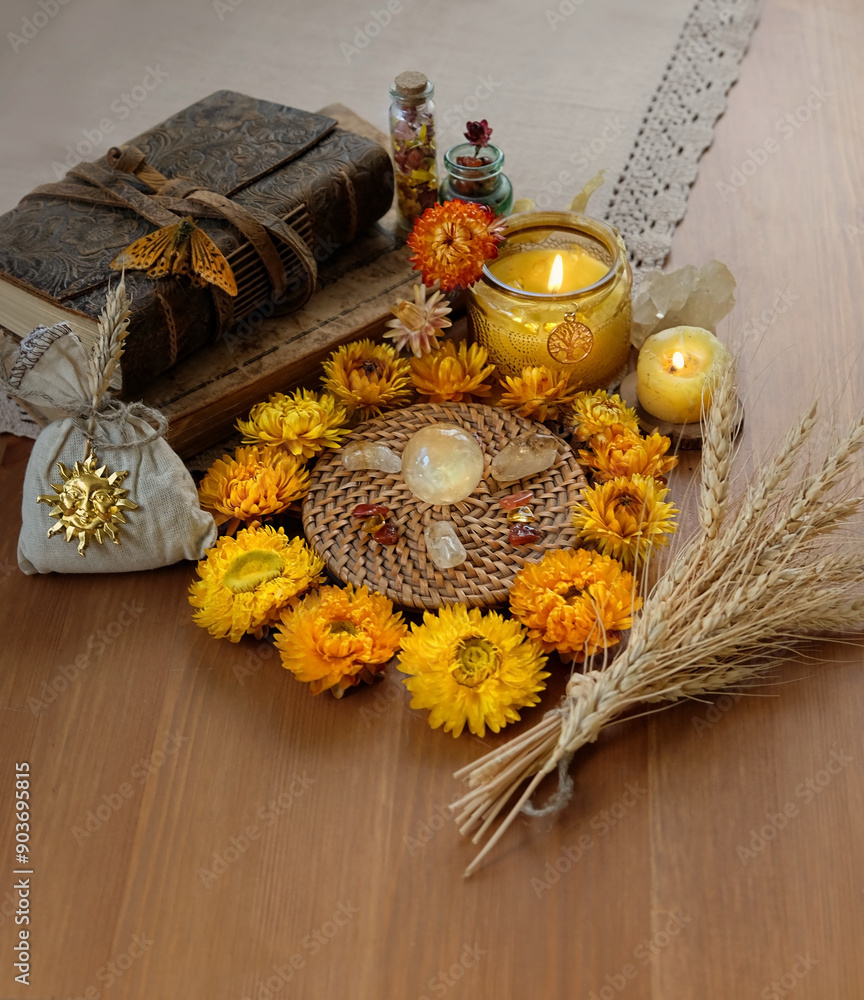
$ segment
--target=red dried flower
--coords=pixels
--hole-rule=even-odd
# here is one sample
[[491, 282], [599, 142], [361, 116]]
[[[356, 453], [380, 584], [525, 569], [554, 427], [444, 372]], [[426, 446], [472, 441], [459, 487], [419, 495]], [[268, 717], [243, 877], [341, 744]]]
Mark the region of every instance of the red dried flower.
[[465, 137], [469, 142], [475, 146], [477, 151], [488, 144], [491, 138], [493, 130], [488, 124], [486, 119], [478, 122], [466, 122], [466, 128]]

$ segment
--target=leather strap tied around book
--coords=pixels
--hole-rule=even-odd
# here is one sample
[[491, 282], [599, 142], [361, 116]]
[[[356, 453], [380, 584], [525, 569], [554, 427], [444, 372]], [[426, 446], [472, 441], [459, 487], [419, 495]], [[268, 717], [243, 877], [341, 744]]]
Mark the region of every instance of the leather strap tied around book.
[[[289, 224], [261, 209], [249, 209], [216, 192], [203, 188], [184, 178], [168, 178], [146, 162], [145, 154], [133, 144], [121, 148], [113, 147], [105, 157], [111, 170], [96, 163], [82, 163], [68, 172], [73, 181], [62, 181], [37, 187], [28, 197], [43, 195], [131, 209], [159, 228], [176, 223], [184, 216], [224, 218], [244, 236], [263, 264], [275, 297], [282, 296], [288, 287], [288, 275], [274, 240], [278, 239], [291, 249], [305, 278], [304, 286], [296, 307], [302, 306], [312, 295], [317, 279], [317, 263], [306, 242]], [[230, 298], [213, 287], [214, 297], [222, 319], [230, 325], [231, 317], [223, 314], [231, 308]], [[123, 173], [133, 175], [149, 187], [154, 194], [145, 194], [122, 178]], [[83, 187], [74, 180], [84, 181], [87, 186]]]
[[287, 274], [271, 234], [287, 243], [294, 252], [307, 278], [307, 293], [304, 302], [312, 295], [317, 277], [317, 263], [305, 242], [293, 228], [260, 209], [253, 212], [222, 195], [201, 187], [182, 177], [169, 179], [147, 163], [145, 155], [139, 148], [131, 144], [121, 148], [111, 147], [105, 159], [116, 170], [133, 174], [154, 191], [159, 201], [176, 199], [196, 202], [207, 206], [229, 222], [247, 239], [264, 265], [274, 292], [281, 296], [287, 288]]

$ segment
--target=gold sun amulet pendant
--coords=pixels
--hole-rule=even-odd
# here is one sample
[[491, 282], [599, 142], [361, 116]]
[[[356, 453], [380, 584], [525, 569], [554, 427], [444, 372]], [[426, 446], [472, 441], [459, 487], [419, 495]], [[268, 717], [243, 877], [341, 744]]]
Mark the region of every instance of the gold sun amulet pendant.
[[53, 505], [49, 515], [58, 521], [47, 533], [48, 537], [65, 532], [66, 542], [77, 539], [79, 554], [85, 558], [87, 547], [93, 539], [102, 544], [107, 537], [115, 544], [120, 544], [119, 531], [120, 525], [126, 523], [125, 512], [138, 510], [140, 506], [127, 498], [128, 492], [121, 485], [129, 471], [110, 472], [106, 465], [99, 466], [97, 457], [88, 444], [87, 456], [70, 470], [62, 462], [57, 464], [63, 483], [51, 485], [55, 493], [37, 496], [36, 501]]

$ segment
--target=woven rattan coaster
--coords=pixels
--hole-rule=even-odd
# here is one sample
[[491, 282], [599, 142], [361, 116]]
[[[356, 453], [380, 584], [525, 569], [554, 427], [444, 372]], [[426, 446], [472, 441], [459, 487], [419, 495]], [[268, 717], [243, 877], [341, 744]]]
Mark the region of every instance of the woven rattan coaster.
[[[570, 447], [561, 439], [556, 461], [549, 470], [520, 481], [500, 484], [490, 477], [489, 466], [496, 453], [522, 432], [537, 425], [498, 407], [455, 403], [415, 405], [366, 422], [352, 432], [345, 443], [357, 440], [386, 444], [399, 455], [410, 437], [424, 426], [437, 422], [457, 423], [475, 435], [483, 448], [485, 460], [484, 479], [465, 501], [441, 507], [418, 500], [406, 487], [401, 473], [345, 470], [338, 450], [319, 457], [303, 509], [303, 523], [307, 539], [337, 579], [376, 590], [404, 608], [435, 609], [445, 604], [462, 603], [470, 607], [487, 607], [505, 603], [513, 579], [525, 561], [539, 559], [547, 549], [575, 546], [578, 537], [569, 512], [587, 483]], [[508, 543], [509, 523], [497, 500], [525, 487], [534, 490], [533, 508], [544, 537], [534, 545], [513, 547]], [[424, 534], [427, 522], [450, 519], [468, 554], [464, 564], [448, 570], [439, 570], [427, 555]], [[401, 537], [395, 546], [382, 546], [365, 533], [351, 513], [357, 504], [374, 502], [386, 505], [392, 512], [390, 519], [398, 525]]]

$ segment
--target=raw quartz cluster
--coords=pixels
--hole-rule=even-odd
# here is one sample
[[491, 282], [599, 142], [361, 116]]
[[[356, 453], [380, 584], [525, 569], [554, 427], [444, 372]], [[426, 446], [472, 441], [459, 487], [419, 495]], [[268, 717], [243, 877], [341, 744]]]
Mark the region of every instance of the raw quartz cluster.
[[736, 281], [726, 266], [715, 259], [699, 269], [690, 264], [672, 272], [651, 271], [643, 277], [633, 299], [631, 343], [639, 349], [648, 336], [656, 332], [680, 326], [697, 326], [715, 333], [717, 325], [734, 307]]
[[545, 427], [539, 426], [523, 432], [496, 454], [491, 464], [491, 475], [499, 482], [511, 482], [523, 479], [547, 470], [554, 464], [558, 451], [558, 441]]

